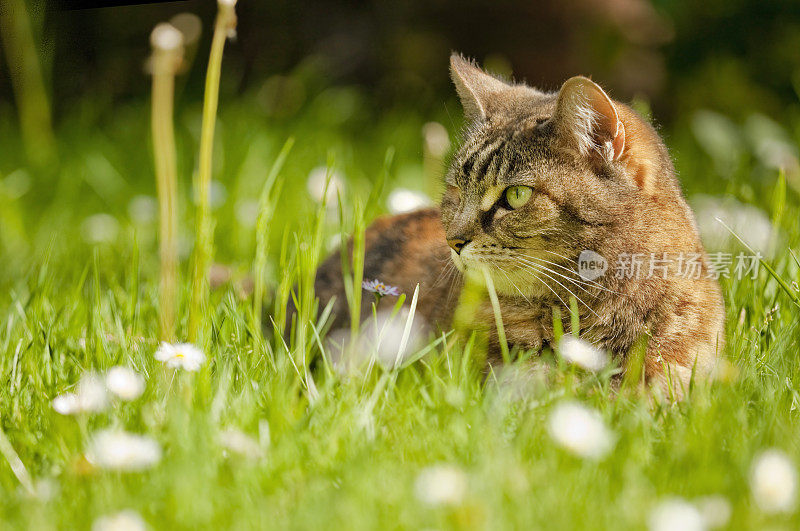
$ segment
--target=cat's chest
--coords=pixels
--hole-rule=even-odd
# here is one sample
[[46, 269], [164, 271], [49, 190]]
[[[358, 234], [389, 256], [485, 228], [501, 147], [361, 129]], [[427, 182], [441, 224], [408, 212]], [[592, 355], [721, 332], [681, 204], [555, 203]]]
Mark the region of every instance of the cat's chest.
[[[537, 299], [525, 300], [502, 300], [498, 303], [507, 343], [521, 348], [538, 350], [554, 343], [557, 327], [564, 333], [571, 333], [571, 315], [558, 305], [546, 300]], [[602, 318], [603, 313], [610, 313], [607, 308], [579, 308], [579, 324], [581, 336], [591, 337], [602, 343], [609, 335], [609, 319]], [[497, 336], [495, 311], [490, 302], [486, 301], [481, 307], [480, 320], [490, 328], [490, 335]]]

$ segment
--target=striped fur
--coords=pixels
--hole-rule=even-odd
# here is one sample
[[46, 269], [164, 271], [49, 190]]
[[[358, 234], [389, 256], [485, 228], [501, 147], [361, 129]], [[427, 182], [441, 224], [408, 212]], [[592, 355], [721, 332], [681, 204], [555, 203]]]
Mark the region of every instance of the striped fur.
[[[571, 78], [558, 93], [547, 94], [523, 85], [507, 83], [483, 73], [475, 64], [455, 54], [451, 60], [451, 72], [468, 119], [462, 143], [453, 157], [445, 179], [447, 185], [439, 212], [427, 211], [379, 220], [368, 231], [366, 276], [397, 285], [409, 295], [420, 282], [420, 314], [433, 326], [448, 329], [463, 276], [454, 273], [454, 264], [461, 273], [489, 270], [499, 295], [508, 343], [536, 350], [553, 340], [552, 310], [561, 311], [564, 323], [569, 323], [569, 300], [578, 301], [582, 337], [624, 359], [642, 335], [649, 338], [645, 363], [645, 377], [680, 395], [692, 373], [710, 374], [717, 362], [724, 336], [724, 310], [719, 286], [709, 273], [709, 265], [690, 210], [682, 196], [667, 150], [653, 128], [626, 106], [611, 100], [597, 85], [585, 78]], [[642, 255], [645, 271], [654, 253], [696, 254], [701, 260], [701, 278], [682, 278], [672, 264], [663, 277], [625, 278], [610, 273], [588, 282], [577, 274], [576, 261], [583, 250], [592, 250], [613, 265], [623, 255]], [[319, 271], [317, 286], [323, 305], [334, 295], [343, 302], [338, 252]], [[514, 209], [504, 201], [504, 191], [511, 186], [529, 186], [533, 192], [527, 203]], [[486, 300], [475, 318], [475, 327], [486, 327], [499, 353], [491, 307]], [[458, 253], [447, 246], [447, 240], [466, 242]], [[336, 325], [346, 322], [345, 308], [338, 308]]]

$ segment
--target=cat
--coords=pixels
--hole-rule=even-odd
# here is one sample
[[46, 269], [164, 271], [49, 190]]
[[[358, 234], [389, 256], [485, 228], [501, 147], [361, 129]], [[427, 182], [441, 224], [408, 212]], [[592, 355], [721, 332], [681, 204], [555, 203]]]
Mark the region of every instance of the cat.
[[[457, 53], [450, 58], [451, 77], [461, 101], [467, 123], [461, 144], [448, 167], [440, 207], [378, 219], [366, 230], [365, 278], [382, 280], [410, 296], [419, 283], [418, 313], [425, 321], [446, 331], [451, 325], [465, 275], [486, 270], [495, 286], [508, 345], [537, 350], [554, 342], [553, 307], [559, 311], [568, 330], [570, 298], [579, 304], [580, 337], [625, 362], [633, 345], [644, 336], [647, 344], [643, 363], [644, 379], [681, 395], [693, 377], [712, 374], [723, 346], [725, 314], [721, 291], [699, 237], [693, 214], [683, 197], [667, 149], [654, 129], [627, 105], [611, 100], [601, 87], [586, 77], [570, 77], [556, 93], [545, 93], [524, 84], [515, 84], [493, 77]], [[344, 326], [348, 319], [339, 252], [335, 252], [318, 269], [315, 287], [323, 308], [333, 297], [333, 328]], [[489, 330], [490, 350], [496, 360], [502, 350], [491, 303], [487, 300], [481, 303], [473, 322]], [[391, 308], [397, 298], [386, 296], [379, 305]], [[369, 303], [362, 308], [366, 318]]]

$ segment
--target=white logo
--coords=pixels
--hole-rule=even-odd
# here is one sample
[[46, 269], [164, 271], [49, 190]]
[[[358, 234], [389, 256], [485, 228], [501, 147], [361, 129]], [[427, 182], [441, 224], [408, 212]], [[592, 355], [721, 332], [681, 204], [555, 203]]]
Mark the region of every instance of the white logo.
[[608, 267], [608, 262], [604, 257], [593, 251], [589, 250], [585, 250], [580, 253], [578, 260], [578, 272], [580, 277], [585, 280], [590, 281], [594, 280], [602, 276], [606, 271]]

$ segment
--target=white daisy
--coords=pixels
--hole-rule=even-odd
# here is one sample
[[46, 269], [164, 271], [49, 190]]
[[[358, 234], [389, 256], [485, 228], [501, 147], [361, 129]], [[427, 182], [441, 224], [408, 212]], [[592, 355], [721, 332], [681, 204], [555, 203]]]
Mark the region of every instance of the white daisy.
[[332, 172], [326, 193], [325, 189], [326, 181], [328, 177], [328, 169], [324, 166], [318, 166], [309, 173], [307, 180], [307, 188], [310, 195], [317, 203], [321, 203], [325, 196], [327, 207], [335, 210], [337, 207], [337, 195], [343, 195], [345, 188], [344, 180], [338, 172]]
[[685, 500], [678, 498], [671, 498], [663, 501], [657, 505], [650, 515], [648, 522], [650, 531], [702, 531], [706, 529], [706, 524], [701, 514], [695, 506]]
[[85, 218], [81, 225], [81, 234], [84, 240], [90, 244], [111, 243], [116, 240], [120, 230], [119, 223], [116, 218], [108, 214], [102, 213], [98, 213]]
[[434, 506], [449, 505], [457, 505], [462, 501], [467, 489], [467, 475], [458, 468], [448, 465], [436, 465], [423, 469], [417, 476], [415, 483], [415, 494], [420, 501], [426, 504]]
[[174, 344], [162, 342], [154, 355], [156, 359], [165, 363], [168, 367], [182, 369], [189, 371], [195, 372], [199, 370], [205, 361], [206, 356], [200, 349], [189, 343], [182, 343]]
[[795, 508], [797, 485], [797, 473], [793, 464], [785, 453], [776, 449], [769, 449], [758, 455], [754, 461], [751, 476], [751, 490], [756, 503], [765, 513], [773, 513], [790, 512]]
[[128, 214], [133, 221], [138, 224], [148, 224], [157, 220], [158, 212], [158, 203], [155, 197], [147, 195], [135, 195], [130, 201], [128, 205]]
[[77, 394], [73, 393], [65, 393], [55, 397], [52, 402], [53, 409], [58, 413], [62, 415], [73, 415], [77, 414], [81, 411], [80, 406], [80, 401]]
[[91, 371], [84, 374], [79, 381], [77, 387], [77, 395], [79, 403], [79, 407], [81, 411], [96, 413], [103, 411], [108, 407], [109, 403], [107, 391], [102, 377], [96, 372]]
[[147, 525], [140, 515], [135, 511], [128, 509], [113, 514], [100, 517], [92, 524], [92, 531], [146, 531]]
[[389, 195], [387, 201], [390, 212], [395, 214], [408, 212], [432, 205], [432, 201], [423, 193], [417, 191], [401, 188], [399, 188], [392, 191]]
[[428, 122], [423, 126], [422, 131], [424, 142], [426, 152], [440, 159], [445, 156], [450, 146], [450, 139], [447, 129], [441, 124], [437, 122]]
[[260, 209], [259, 201], [255, 199], [244, 199], [237, 201], [235, 208], [235, 215], [238, 223], [244, 227], [250, 228], [255, 227], [258, 217]]
[[90, 441], [86, 455], [88, 461], [98, 467], [106, 469], [125, 471], [138, 471], [152, 467], [160, 461], [162, 453], [159, 443], [150, 437], [130, 433], [118, 430], [107, 429], [95, 433]]
[[711, 495], [695, 500], [695, 505], [701, 514], [705, 523], [708, 528], [718, 528], [726, 526], [730, 519], [732, 512], [732, 508], [730, 503], [724, 496], [718, 495]]
[[606, 367], [609, 361], [609, 357], [606, 352], [595, 347], [586, 341], [575, 337], [566, 333], [559, 342], [558, 349], [559, 354], [567, 361], [589, 371], [597, 372]]
[[228, 428], [220, 433], [218, 440], [220, 445], [227, 450], [251, 459], [255, 459], [263, 455], [263, 451], [257, 440], [240, 430], [235, 428]]
[[709, 252], [714, 251], [729, 251], [734, 247], [738, 247], [738, 242], [725, 225], [735, 232], [748, 246], [766, 256], [772, 256], [775, 250], [774, 241], [776, 237], [775, 230], [766, 212], [752, 205], [741, 203], [729, 196], [711, 196], [699, 194], [692, 197], [690, 202], [695, 212], [696, 219], [702, 240]]
[[143, 393], [145, 385], [144, 379], [135, 371], [127, 367], [121, 366], [116, 366], [107, 371], [105, 380], [107, 389], [119, 398], [125, 401], [131, 401], [136, 399]]
[[614, 445], [613, 434], [606, 426], [598, 412], [588, 408], [577, 402], [568, 401], [557, 404], [550, 414], [548, 426], [551, 437], [560, 445], [578, 456], [589, 458], [598, 459], [606, 455]]

